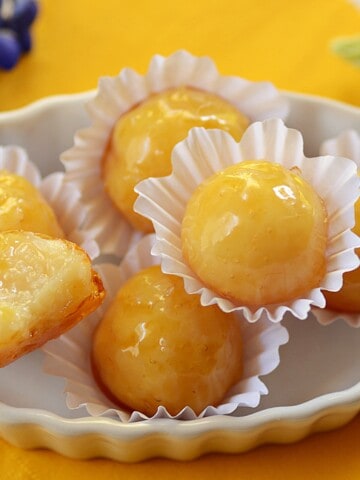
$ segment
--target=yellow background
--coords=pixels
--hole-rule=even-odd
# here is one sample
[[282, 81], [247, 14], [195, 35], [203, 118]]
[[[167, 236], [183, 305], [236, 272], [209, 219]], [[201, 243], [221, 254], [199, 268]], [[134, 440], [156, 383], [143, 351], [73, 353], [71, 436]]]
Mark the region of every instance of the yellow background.
[[[333, 37], [360, 33], [360, 11], [345, 0], [304, 0], [300, 2], [285, 0], [185, 0], [181, 2], [153, 0], [101, 0], [41, 0], [41, 13], [33, 29], [34, 49], [12, 72], [0, 72], [0, 111], [17, 108], [42, 97], [54, 94], [75, 93], [96, 87], [99, 76], [117, 74], [122, 67], [129, 66], [145, 73], [150, 58], [155, 53], [168, 54], [182, 47], [197, 55], [210, 55], [215, 61], [221, 73], [239, 75], [252, 80], [271, 80], [281, 89], [322, 95], [360, 106], [360, 70], [335, 56], [329, 49], [329, 43]], [[293, 445], [262, 447], [245, 454], [229, 456], [213, 454], [192, 462], [178, 463], [167, 460], [153, 460], [133, 465], [122, 464], [105, 460], [81, 461], [72, 460], [47, 451], [23, 451], [0, 440], [0, 480], [85, 478], [130, 479], [226, 478], [273, 479], [360, 479], [360, 419], [359, 415], [349, 425], [333, 432], [315, 435]]]
[[251, 80], [270, 80], [282, 89], [319, 94], [360, 106], [360, 70], [339, 59], [329, 51], [329, 41], [336, 36], [360, 33], [360, 13], [346, 0], [306, 0], [300, 1], [272, 0], [184, 0], [180, 2], [163, 0], [60, 0], [40, 0], [41, 14], [34, 28], [34, 49], [11, 73], [0, 73], [0, 110], [16, 108], [44, 96], [60, 93], [72, 93], [94, 88], [100, 75], [116, 75], [123, 66], [130, 66], [142, 73], [146, 71], [150, 57], [157, 53], [167, 55], [182, 47], [197, 55], [210, 55], [215, 61], [221, 73], [241, 75]]

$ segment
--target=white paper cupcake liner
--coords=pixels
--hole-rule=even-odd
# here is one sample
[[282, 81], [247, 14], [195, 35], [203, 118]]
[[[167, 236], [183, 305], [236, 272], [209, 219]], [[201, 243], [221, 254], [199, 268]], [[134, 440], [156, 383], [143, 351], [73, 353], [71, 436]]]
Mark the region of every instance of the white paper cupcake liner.
[[322, 309], [313, 308], [312, 312], [317, 320], [320, 324], [325, 326], [329, 325], [335, 321], [339, 320], [340, 321], [344, 321], [350, 326], [356, 328], [360, 328], [360, 315], [357, 313], [351, 313], [336, 311], [328, 308]]
[[[360, 134], [353, 130], [346, 130], [336, 137], [326, 140], [320, 147], [320, 155], [330, 155], [346, 157], [354, 161], [357, 166], [358, 170], [360, 170]], [[328, 308], [322, 310], [314, 309], [313, 312], [320, 324], [327, 325], [338, 319], [345, 321], [348, 324], [353, 327], [360, 327], [360, 313], [351, 313], [335, 311]]]
[[75, 133], [74, 146], [60, 156], [65, 167], [67, 181], [75, 183], [82, 192], [83, 199], [89, 208], [89, 214], [84, 226], [91, 231], [98, 243], [102, 253], [115, 255], [122, 257], [129, 247], [138, 241], [140, 234], [136, 233], [113, 204], [104, 188], [101, 176], [101, 162], [113, 128], [119, 117], [133, 107], [155, 93], [180, 86], [194, 87], [217, 94], [230, 102], [253, 121], [274, 117], [285, 118], [288, 110], [288, 104], [270, 82], [252, 82], [236, 77], [220, 76], [213, 61], [207, 57], [196, 57], [185, 51], [179, 51], [167, 57], [156, 55], [152, 58], [147, 73], [143, 76], [129, 68], [124, 68], [116, 78], [104, 77], [100, 79], [97, 96], [87, 104], [92, 126]]
[[354, 130], [346, 130], [336, 137], [327, 140], [322, 143], [320, 147], [320, 155], [327, 155], [340, 156], [348, 158], [353, 160], [356, 164], [358, 169], [360, 168], [360, 134]]
[[[347, 158], [329, 156], [310, 158], [304, 156], [302, 135], [296, 130], [286, 128], [280, 119], [272, 119], [262, 122], [255, 122], [247, 129], [239, 144], [228, 134], [220, 130], [192, 129], [185, 140], [177, 144], [172, 153], [173, 171], [170, 176], [159, 178], [150, 178], [139, 183], [135, 189], [139, 195], [134, 210], [153, 221], [156, 234], [156, 240], [152, 253], [161, 257], [162, 271], [183, 277], [186, 291], [191, 294], [200, 294], [202, 305], [218, 304], [223, 311], [228, 312], [239, 310], [249, 322], [255, 322], [265, 315], [275, 322], [279, 322], [288, 311], [301, 320], [306, 318], [311, 306], [325, 307], [325, 299], [321, 290], [337, 291], [341, 288], [343, 272], [355, 269], [359, 261], [353, 249], [359, 246], [359, 238], [350, 231], [354, 224], [354, 203], [358, 197], [359, 179], [356, 175], [356, 164]], [[186, 263], [182, 255], [181, 240], [181, 224], [187, 203], [196, 187], [209, 176], [233, 164], [250, 159], [265, 159], [271, 162], [276, 162], [287, 168], [299, 167], [303, 176], [314, 188], [325, 203], [329, 219], [328, 243], [326, 253], [326, 273], [319, 287], [309, 291], [301, 298], [297, 298], [285, 304], [264, 305], [259, 308], [237, 305], [226, 299], [217, 296], [215, 292], [205, 287]]]
[[[97, 385], [92, 374], [90, 357], [93, 332], [108, 306], [123, 283], [139, 270], [158, 263], [159, 259], [150, 254], [154, 239], [154, 235], [147, 235], [127, 254], [120, 266], [109, 264], [98, 265], [97, 269], [102, 277], [107, 294], [104, 304], [93, 314], [70, 331], [56, 340], [47, 343], [43, 348], [45, 355], [44, 369], [49, 374], [60, 376], [66, 379], [66, 404], [71, 409], [75, 409], [85, 406], [89, 414], [95, 416], [101, 415], [116, 416], [123, 422], [134, 422], [150, 418], [139, 411], [130, 412], [122, 409], [112, 403], [102, 392]], [[259, 404], [261, 395], [268, 394], [268, 389], [259, 377], [267, 374], [274, 370], [280, 362], [279, 353], [279, 347], [288, 342], [288, 332], [284, 326], [263, 320], [254, 325], [243, 320], [239, 314], [239, 322], [243, 337], [243, 357], [244, 370], [242, 380], [231, 388], [220, 406], [208, 406], [197, 416], [190, 407], [185, 407], [177, 416], [171, 416], [164, 407], [160, 407], [152, 418], [172, 418], [187, 420], [213, 415], [234, 413], [237, 408], [242, 406], [255, 407]]]
[[86, 217], [87, 208], [81, 203], [80, 197], [80, 193], [76, 185], [72, 185], [65, 182], [65, 175], [61, 172], [56, 172], [43, 178], [36, 165], [30, 161], [25, 150], [17, 146], [8, 146], [4, 147], [0, 147], [0, 170], [4, 169], [12, 173], [20, 175], [25, 178], [36, 187], [54, 211], [60, 226], [64, 232], [67, 239], [76, 243], [82, 247], [92, 259], [96, 258], [99, 254], [99, 249], [97, 244], [86, 229], [80, 229], [81, 225]]

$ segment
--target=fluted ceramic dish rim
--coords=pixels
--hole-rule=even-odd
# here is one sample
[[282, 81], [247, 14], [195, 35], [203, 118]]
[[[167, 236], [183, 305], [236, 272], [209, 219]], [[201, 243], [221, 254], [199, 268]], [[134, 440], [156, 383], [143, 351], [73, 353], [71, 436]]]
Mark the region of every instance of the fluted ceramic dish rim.
[[[10, 443], [23, 448], [48, 448], [69, 457], [81, 459], [103, 457], [126, 462], [134, 462], [156, 457], [162, 457], [180, 460], [189, 460], [211, 452], [240, 453], [266, 443], [290, 443], [301, 439], [312, 433], [340, 427], [352, 419], [360, 410], [360, 381], [354, 385], [343, 390], [324, 394], [295, 405], [272, 407], [240, 417], [228, 416], [219, 416], [188, 421], [165, 419], [123, 425], [114, 419], [102, 417], [64, 418], [49, 410], [16, 407], [0, 402], [0, 436]], [[0, 113], [0, 144], [6, 139], [9, 144], [13, 144], [17, 134], [30, 119], [35, 129], [39, 126], [34, 120], [42, 120], [43, 115], [55, 115], [59, 112], [66, 116], [66, 106], [82, 108], [83, 103], [93, 96], [95, 91], [49, 97], [17, 110]], [[344, 128], [350, 128], [354, 118], [359, 118], [357, 127], [360, 131], [360, 109], [332, 100], [310, 95], [282, 92], [295, 108], [303, 123], [303, 129], [308, 129], [304, 113], [318, 107], [333, 110], [343, 118]], [[318, 142], [337, 134], [335, 125], [321, 125]], [[69, 138], [72, 126], [62, 123], [61, 114], [58, 123]], [[33, 145], [28, 151], [31, 158], [35, 157], [39, 146]], [[59, 147], [54, 141], [54, 151], [50, 163], [62, 152], [55, 150]], [[291, 126], [291, 114], [288, 121]]]

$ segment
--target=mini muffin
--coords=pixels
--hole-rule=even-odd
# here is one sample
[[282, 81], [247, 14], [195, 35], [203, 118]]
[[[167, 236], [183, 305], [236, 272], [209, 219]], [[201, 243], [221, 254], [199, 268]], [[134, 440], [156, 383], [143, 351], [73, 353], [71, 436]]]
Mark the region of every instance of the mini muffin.
[[[335, 292], [325, 292], [325, 296], [328, 308], [341, 312], [352, 313], [360, 313], [360, 267], [355, 268], [357, 269], [345, 273], [343, 279], [343, 285], [339, 291]], [[360, 237], [360, 200], [357, 200], [355, 207], [355, 219], [356, 223], [353, 232]], [[360, 259], [360, 248], [356, 248], [356, 253]]]
[[76, 184], [89, 211], [84, 227], [91, 230], [103, 253], [122, 257], [128, 248], [137, 241], [143, 231], [152, 231], [151, 223], [133, 211], [133, 205], [136, 198], [133, 187], [143, 178], [168, 175], [171, 170], [170, 153], [176, 143], [185, 138], [190, 128], [200, 126], [208, 129], [219, 128], [230, 133], [238, 140], [249, 123], [267, 118], [286, 118], [288, 110], [288, 102], [270, 82], [252, 82], [239, 77], [220, 75], [213, 61], [207, 57], [196, 57], [185, 51], [178, 51], [168, 57], [156, 55], [151, 59], [148, 71], [143, 76], [130, 68], [124, 68], [117, 77], [100, 77], [97, 95], [88, 104], [91, 126], [76, 133], [73, 147], [60, 156], [65, 168], [67, 181]]
[[[341, 313], [351, 314], [360, 314], [360, 266], [354, 270], [345, 273], [343, 279], [343, 285], [339, 291], [335, 292], [326, 292], [325, 295], [327, 304], [327, 308], [335, 311]], [[356, 163], [358, 170], [358, 176], [360, 171], [360, 135], [352, 129], [344, 132], [337, 137], [325, 141], [321, 147], [321, 152], [324, 156], [325, 154], [344, 156], [351, 159]], [[360, 238], [360, 198], [355, 204], [355, 227], [351, 230]], [[355, 315], [351, 318], [347, 318], [352, 324], [360, 322], [360, 317], [356, 320]], [[355, 251], [360, 259], [360, 248]]]
[[94, 258], [97, 254], [97, 247], [85, 230], [80, 234], [77, 230], [84, 218], [85, 211], [79, 199], [79, 193], [77, 189], [64, 183], [64, 175], [60, 172], [54, 173], [43, 179], [37, 167], [29, 160], [25, 150], [16, 146], [0, 147], [0, 267], [1, 271], [0, 294], [0, 366], [6, 365], [20, 356], [37, 348], [49, 339], [54, 338], [70, 328], [95, 309], [103, 301], [104, 291], [100, 278], [92, 269], [88, 255], [81, 247], [63, 238], [65, 236], [85, 247]]
[[236, 140], [240, 140], [241, 136], [248, 125], [249, 121], [242, 113], [229, 102], [214, 94], [186, 87], [181, 87], [153, 95], [120, 117], [113, 130], [108, 148], [103, 159], [103, 177], [105, 187], [111, 199], [134, 228], [147, 232], [152, 231], [152, 225], [150, 221], [134, 212], [133, 205], [137, 196], [133, 188], [142, 180], [149, 177], [158, 177], [170, 174], [171, 170], [171, 152], [176, 143], [185, 138], [192, 127], [199, 126], [206, 128], [219, 128], [230, 133]]
[[51, 207], [45, 200], [37, 188], [33, 185], [24, 177], [10, 172], [6, 170], [0, 170], [0, 231], [11, 230], [23, 230], [36, 232], [59, 238], [64, 237], [64, 233]]
[[80, 245], [89, 255], [92, 259], [99, 255], [99, 250], [91, 232], [84, 228], [80, 228], [87, 217], [87, 210], [80, 198], [80, 192], [77, 187], [66, 182], [63, 172], [53, 172], [44, 178], [36, 165], [29, 159], [26, 151], [18, 146], [0, 147], [0, 231], [17, 230], [31, 231], [48, 235], [55, 238], [65, 238]]
[[162, 272], [159, 266], [152, 266], [137, 273], [121, 288], [99, 324], [94, 336], [92, 356], [95, 375], [99, 382], [116, 402], [126, 405], [130, 410], [138, 410], [152, 417], [161, 405], [172, 415], [176, 415], [186, 407], [190, 407], [197, 415], [208, 406], [219, 404], [231, 386], [240, 380], [242, 373], [242, 338], [238, 320], [234, 314], [225, 314], [217, 306], [201, 307], [198, 297], [188, 295], [184, 290], [182, 279]]
[[263, 379], [280, 364], [279, 348], [288, 341], [288, 332], [282, 324], [269, 322], [266, 317], [251, 325], [239, 313], [225, 314], [215, 306], [201, 307], [197, 297], [185, 294], [182, 279], [161, 272], [158, 265], [159, 260], [150, 253], [154, 243], [154, 235], [146, 235], [130, 250], [119, 265], [101, 264], [96, 267], [103, 280], [107, 293], [104, 303], [87, 319], [57, 339], [44, 345], [46, 373], [63, 377], [66, 382], [66, 404], [70, 409], [85, 408], [90, 415], [116, 415], [122, 423], [151, 419], [172, 418], [188, 420], [216, 415], [236, 414], [238, 407], [258, 407], [261, 396], [269, 393]]
[[354, 247], [350, 212], [354, 210], [359, 184], [354, 161], [338, 157], [324, 157], [308, 158], [304, 156], [301, 132], [286, 127], [281, 120], [271, 119], [250, 124], [238, 144], [226, 131], [193, 128], [185, 140], [177, 144], [172, 153], [173, 171], [168, 177], [146, 179], [137, 185], [136, 190], [139, 196], [135, 205], [135, 211], [152, 220], [157, 235], [152, 254], [160, 256], [163, 272], [183, 276], [186, 292], [200, 295], [202, 305], [218, 304], [224, 312], [239, 310], [250, 323], [259, 320], [264, 314], [274, 321], [280, 321], [288, 310], [301, 320], [307, 317], [311, 306], [325, 307], [324, 290], [336, 291], [341, 288], [343, 272], [352, 270], [358, 262]]
[[328, 218], [324, 203], [314, 189], [296, 170], [291, 171], [276, 163], [262, 160], [244, 161], [226, 168], [210, 177], [196, 189], [187, 204], [182, 223], [181, 237], [183, 257], [201, 281], [217, 294], [238, 304], [257, 306], [284, 302], [299, 297], [309, 290], [318, 287], [325, 273]]
[[25, 354], [39, 347], [47, 341], [60, 335], [98, 307], [104, 298], [104, 289], [100, 278], [92, 268], [88, 255], [77, 245], [68, 241], [30, 232], [18, 231], [0, 232], [0, 366], [4, 366]]

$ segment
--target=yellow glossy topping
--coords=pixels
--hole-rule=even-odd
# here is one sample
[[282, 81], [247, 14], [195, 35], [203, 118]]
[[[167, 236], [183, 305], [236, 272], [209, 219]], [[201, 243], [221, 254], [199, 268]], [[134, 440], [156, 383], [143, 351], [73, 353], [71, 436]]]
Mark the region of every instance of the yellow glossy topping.
[[242, 371], [242, 346], [240, 330], [235, 315], [222, 313], [216, 306], [204, 307], [200, 306], [198, 296], [186, 294], [182, 279], [162, 273], [158, 266], [143, 270], [133, 277], [121, 288], [95, 333], [93, 347], [93, 362], [95, 374], [101, 384], [116, 401], [142, 412], [150, 416], [154, 414], [160, 405], [165, 406], [170, 413], [176, 415], [184, 406], [189, 406], [199, 413], [208, 405], [215, 405], [219, 403], [229, 388], [240, 378]]
[[[358, 268], [350, 272], [345, 273], [343, 277], [344, 282], [342, 288], [337, 292], [324, 292], [326, 299], [328, 308], [339, 311], [347, 312], [351, 313], [360, 312], [360, 266]], [[358, 199], [355, 205], [355, 226], [352, 230], [360, 237], [360, 200]], [[360, 258], [360, 248], [355, 251]]]
[[23, 177], [3, 170], [0, 173], [0, 231], [11, 230], [23, 230], [36, 232], [46, 234], [53, 237], [64, 237], [64, 233], [59, 225], [52, 209], [47, 203], [38, 190], [27, 180]]
[[197, 126], [209, 129], [218, 128], [229, 132], [236, 140], [240, 139], [249, 122], [247, 118], [228, 102], [214, 94], [184, 87], [155, 94], [120, 118], [113, 131], [108, 149], [104, 157], [103, 168], [103, 175], [105, 187], [114, 203], [134, 227], [147, 232], [152, 231], [151, 222], [133, 211], [133, 205], [136, 199], [134, 188], [141, 180], [152, 176], [157, 177], [165, 176], [171, 173], [171, 152], [176, 143], [184, 139], [190, 129]]
[[104, 291], [101, 281], [91, 267], [91, 261], [85, 252], [75, 244], [62, 239], [55, 239], [48, 236], [21, 231], [0, 231], [0, 366], [5, 365], [22, 355], [38, 347], [50, 339], [58, 336], [94, 310], [101, 302], [104, 296]]
[[192, 269], [207, 287], [238, 304], [257, 306], [284, 302], [302, 295], [311, 288], [317, 287], [325, 271], [325, 252], [327, 241], [327, 214], [322, 200], [308, 183], [299, 174], [286, 169], [278, 164], [260, 160], [243, 162], [229, 167], [211, 177], [199, 186], [188, 203], [182, 224], [182, 247], [184, 257]]

